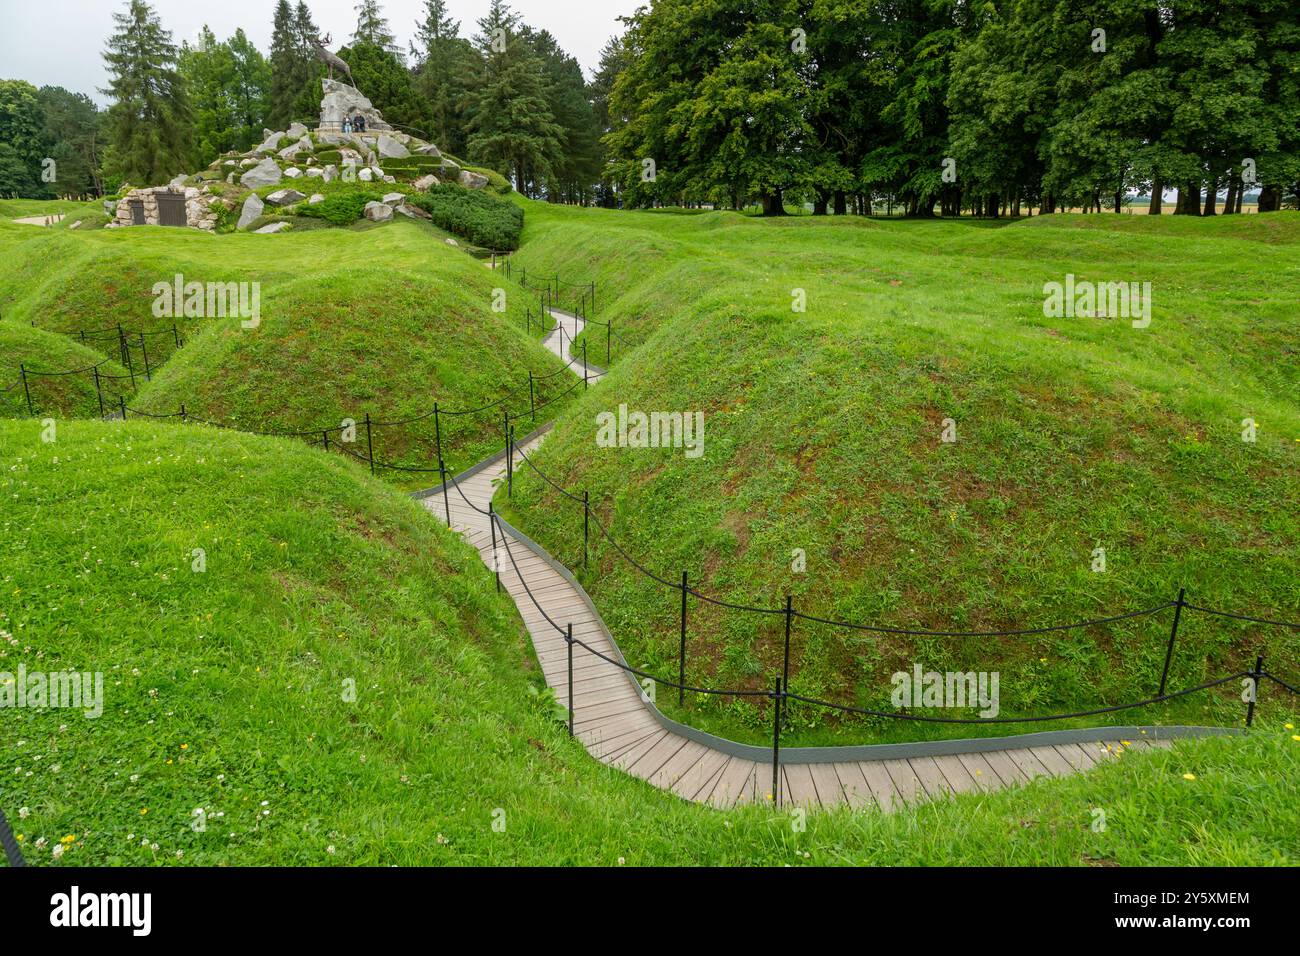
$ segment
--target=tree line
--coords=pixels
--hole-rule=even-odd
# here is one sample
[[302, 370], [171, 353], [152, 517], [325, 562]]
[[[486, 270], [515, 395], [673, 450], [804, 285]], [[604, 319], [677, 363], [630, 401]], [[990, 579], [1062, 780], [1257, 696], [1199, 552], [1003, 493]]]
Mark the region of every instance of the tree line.
[[1300, 30], [1294, 0], [753, 0], [656, 0], [632, 16], [621, 40], [607, 49], [595, 82], [595, 106], [606, 125], [611, 177], [625, 205], [710, 204], [738, 208], [757, 200], [768, 215], [783, 214], [786, 202], [810, 203], [815, 213], [870, 212], [879, 202], [898, 206], [908, 215], [1004, 215], [1069, 208], [1121, 210], [1134, 195], [1150, 195], [1150, 212], [1159, 213], [1165, 190], [1176, 190], [1178, 214], [1239, 212], [1242, 196], [1257, 189], [1260, 211], [1295, 205], [1300, 187]]
[[[157, 184], [205, 166], [227, 151], [245, 151], [262, 141], [265, 128], [282, 130], [295, 121], [316, 126], [326, 65], [317, 58], [312, 41], [323, 40], [307, 3], [277, 0], [272, 9], [272, 39], [265, 56], [241, 29], [222, 41], [205, 26], [195, 41], [176, 44], [147, 0], [129, 0], [117, 14], [105, 51], [110, 107], [101, 112], [88, 97], [51, 87], [40, 91], [21, 81], [0, 81], [0, 195], [36, 198], [114, 192], [122, 183]], [[548, 31], [529, 27], [503, 0], [491, 0], [473, 36], [462, 36], [461, 25], [448, 14], [446, 0], [425, 0], [412, 43], [400, 50], [378, 0], [360, 0], [355, 31], [338, 53], [349, 64], [355, 84], [393, 126], [434, 142], [449, 153], [509, 175], [522, 193], [569, 202], [589, 202], [597, 195], [603, 162], [602, 132], [581, 66]], [[60, 157], [58, 182], [41, 181], [42, 163], [47, 156]]]

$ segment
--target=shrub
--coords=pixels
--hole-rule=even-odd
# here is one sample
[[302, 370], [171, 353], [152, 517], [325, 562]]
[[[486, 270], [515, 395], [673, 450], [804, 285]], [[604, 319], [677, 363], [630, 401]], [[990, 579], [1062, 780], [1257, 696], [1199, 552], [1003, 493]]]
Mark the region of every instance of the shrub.
[[480, 191], [467, 190], [454, 184], [441, 184], [433, 187], [430, 191], [410, 196], [407, 200], [428, 212], [436, 225], [474, 244], [495, 250], [512, 251], [518, 248], [524, 217], [522, 209], [510, 203]]
[[355, 189], [335, 192], [326, 196], [325, 200], [314, 205], [300, 204], [296, 211], [298, 215], [323, 219], [335, 226], [346, 226], [362, 218], [367, 202], [382, 200], [382, 194], [368, 189]]

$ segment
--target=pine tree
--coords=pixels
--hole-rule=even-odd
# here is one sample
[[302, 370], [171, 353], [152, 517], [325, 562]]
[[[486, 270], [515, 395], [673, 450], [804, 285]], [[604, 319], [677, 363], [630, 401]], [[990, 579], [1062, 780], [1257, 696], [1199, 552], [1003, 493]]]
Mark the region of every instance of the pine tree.
[[114, 14], [116, 32], [110, 37], [104, 58], [110, 78], [108, 87], [100, 91], [113, 98], [107, 117], [108, 154], [105, 167], [117, 176], [138, 185], [162, 184], [184, 170], [191, 153], [191, 116], [183, 82], [176, 69], [177, 53], [169, 32], [164, 30], [152, 8], [143, 0], [130, 0], [127, 12]]
[[358, 14], [357, 26], [352, 38], [352, 45], [366, 43], [397, 53], [395, 40], [382, 13], [377, 0], [362, 0], [355, 8]]
[[446, 0], [425, 0], [424, 18], [417, 24], [415, 37], [418, 45], [413, 44], [411, 48], [412, 58], [418, 67], [426, 64], [442, 42], [459, 38], [460, 23], [448, 15]]
[[483, 60], [476, 82], [464, 99], [468, 122], [468, 150], [475, 158], [514, 178], [518, 189], [524, 196], [533, 193], [529, 185], [547, 178], [561, 159], [563, 132], [550, 111], [541, 61], [518, 35], [520, 20], [502, 0], [492, 0], [488, 14], [478, 22], [480, 31], [474, 42]]
[[416, 27], [416, 43], [411, 48], [414, 90], [418, 100], [419, 118], [413, 125], [426, 131], [432, 140], [454, 155], [462, 155], [466, 145], [464, 122], [459, 107], [478, 64], [478, 56], [469, 41], [459, 36], [460, 23], [447, 15], [445, 0], [425, 0], [424, 18]]
[[311, 12], [304, 0], [299, 0], [294, 13], [294, 25], [293, 30], [298, 50], [297, 96], [293, 104], [291, 119], [308, 122], [318, 114], [322, 93], [321, 80], [328, 75], [328, 66], [317, 58], [312, 41], [319, 37], [319, 29], [312, 19]]
[[274, 16], [271, 49], [269, 60], [271, 76], [266, 123], [271, 127], [282, 130], [292, 120], [294, 105], [300, 94], [303, 76], [301, 43], [296, 27], [293, 9], [288, 0], [278, 0]]

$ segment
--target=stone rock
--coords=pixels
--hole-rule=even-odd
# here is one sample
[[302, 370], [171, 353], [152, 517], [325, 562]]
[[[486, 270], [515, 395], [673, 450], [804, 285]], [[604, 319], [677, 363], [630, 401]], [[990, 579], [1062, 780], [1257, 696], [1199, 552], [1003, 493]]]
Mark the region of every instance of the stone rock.
[[223, 166], [228, 167], [235, 167], [239, 165], [238, 162], [232, 159], [233, 160], [226, 160], [223, 164]]
[[103, 207], [106, 213], [110, 215], [115, 215], [117, 206], [117, 202], [113, 200], [103, 200]]
[[244, 203], [237, 225], [237, 230], [244, 230], [263, 214], [265, 203], [254, 193], [248, 196]]
[[314, 148], [309, 137], [303, 136], [299, 141], [290, 145], [279, 152], [279, 156], [284, 159], [292, 159], [302, 152], [310, 152]]
[[282, 131], [278, 132], [272, 132], [266, 136], [262, 144], [255, 148], [254, 152], [258, 152], [267, 153], [275, 151], [279, 146], [279, 142], [286, 134]]
[[288, 188], [282, 189], [270, 194], [266, 198], [266, 202], [276, 206], [287, 206], [301, 201], [306, 198], [306, 195], [294, 189]]
[[370, 167], [362, 167], [357, 174], [358, 179], [363, 182], [371, 182], [375, 177]]
[[243, 186], [251, 189], [263, 186], [280, 184], [282, 177], [281, 171], [275, 160], [268, 158], [243, 174], [240, 181]]
[[428, 174], [415, 180], [412, 184], [413, 188], [419, 191], [427, 191], [433, 186], [439, 184], [438, 178], [432, 174]]
[[386, 184], [395, 184], [397, 181], [395, 177], [391, 175], [385, 174], [381, 176], [382, 181]]
[[295, 122], [291, 124], [285, 134], [292, 137], [304, 137], [308, 133], [308, 129], [303, 123]]
[[392, 128], [382, 120], [382, 115], [374, 107], [370, 100], [357, 89], [342, 82], [328, 78], [321, 78], [323, 96], [321, 103], [320, 128], [327, 130], [341, 130], [344, 118], [353, 118], [359, 114], [365, 117], [367, 129], [377, 131], [388, 131]]
[[228, 176], [226, 180], [227, 183], [233, 185], [236, 181], [236, 173], [232, 172]]
[[243, 168], [249, 168], [259, 164], [259, 160], [252, 158], [244, 158], [239, 165]]
[[462, 169], [457, 180], [461, 186], [468, 189], [484, 189], [489, 183], [488, 178], [484, 175], [467, 170]]
[[420, 207], [405, 203], [401, 203], [395, 207], [396, 212], [411, 218], [428, 220], [432, 218], [430, 214]]
[[309, 198], [308, 203], [310, 205], [314, 205], [324, 201], [326, 197], [322, 194], [316, 193]]
[[284, 171], [284, 176], [293, 179], [301, 177], [303, 175], [302, 171], [295, 167], [290, 167]]
[[393, 192], [384, 195], [382, 198], [382, 202], [389, 205], [395, 205], [404, 202], [406, 198], [405, 194], [398, 192]]
[[277, 233], [289, 228], [289, 223], [283, 222], [276, 222], [265, 225], [254, 232], [254, 234], [272, 234]]
[[442, 162], [438, 172], [442, 181], [454, 181], [458, 180], [461, 169], [460, 165], [442, 156]]
[[445, 239], [445, 243], [451, 246], [458, 247], [459, 243], [454, 239], [449, 237]]
[[439, 158], [443, 155], [436, 145], [428, 144], [415, 149], [416, 154]]
[[331, 164], [324, 167], [322, 175], [325, 182], [331, 182], [338, 178], [339, 172], [338, 168], [335, 165]]
[[382, 222], [391, 220], [393, 216], [393, 211], [392, 207], [383, 203], [371, 201], [367, 203], [364, 209], [364, 217], [372, 221]]
[[381, 157], [387, 159], [396, 159], [405, 158], [411, 155], [408, 149], [395, 139], [387, 135], [380, 135], [377, 140], [376, 149]]
[[362, 158], [360, 154], [356, 150], [346, 147], [341, 147], [339, 151], [342, 163], [350, 165], [360, 165]]
[[[306, 177], [311, 178], [322, 178], [324, 175], [324, 169], [317, 167], [312, 167], [307, 169], [306, 173]], [[287, 171], [285, 175], [288, 175]]]
[[169, 182], [169, 188], [175, 189], [183, 187], [188, 177], [183, 174], [177, 176]]

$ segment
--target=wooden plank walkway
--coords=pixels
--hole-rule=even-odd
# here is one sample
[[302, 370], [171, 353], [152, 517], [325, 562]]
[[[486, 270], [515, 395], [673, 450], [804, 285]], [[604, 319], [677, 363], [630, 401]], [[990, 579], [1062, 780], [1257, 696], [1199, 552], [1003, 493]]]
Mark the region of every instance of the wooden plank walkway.
[[[574, 637], [592, 648], [573, 647], [573, 706], [575, 735], [594, 758], [691, 800], [721, 808], [772, 800], [772, 762], [755, 761], [724, 753], [665, 729], [652, 714], [631, 675], [597, 655], [620, 659], [611, 638], [577, 586], [513, 534], [499, 543], [495, 557], [487, 507], [506, 472], [504, 461], [459, 482], [457, 488], [422, 499], [437, 520], [444, 522], [448, 505], [453, 528], [477, 548], [489, 568], [499, 569], [502, 585], [517, 605], [530, 634], [546, 680], [563, 706], [569, 708], [567, 646], [563, 630], [572, 625]], [[833, 763], [781, 763], [781, 806], [877, 808], [886, 812], [905, 805], [971, 791], [988, 792], [1022, 784], [1041, 776], [1061, 776], [1081, 772], [1128, 751], [1138, 753], [1152, 746], [1169, 746], [1171, 741], [1147, 739], [1034, 747], [943, 756]], [[583, 327], [580, 319], [557, 311], [558, 327], [543, 342], [565, 361], [574, 361], [567, 347]], [[543, 442], [541, 436], [520, 447], [529, 455]]]

